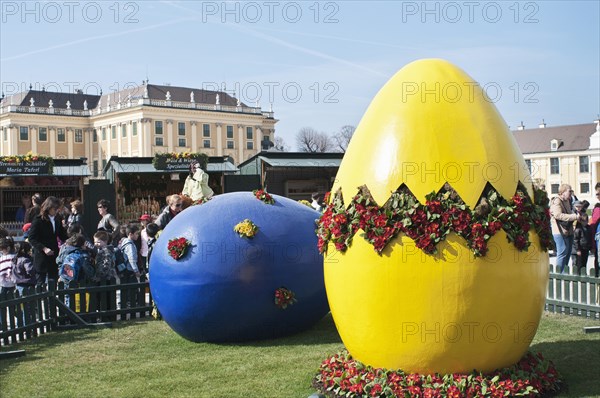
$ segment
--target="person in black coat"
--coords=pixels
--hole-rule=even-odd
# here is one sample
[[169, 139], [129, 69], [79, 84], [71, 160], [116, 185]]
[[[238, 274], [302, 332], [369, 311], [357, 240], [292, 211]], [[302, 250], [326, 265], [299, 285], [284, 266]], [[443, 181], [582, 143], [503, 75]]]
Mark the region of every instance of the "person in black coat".
[[60, 219], [56, 214], [61, 205], [60, 199], [50, 196], [42, 204], [40, 210], [40, 214], [33, 219], [29, 234], [28, 240], [33, 248], [33, 265], [37, 275], [37, 284], [45, 283], [47, 276], [50, 281], [50, 279], [57, 280], [58, 276], [58, 267], [56, 263], [56, 259], [59, 252], [58, 239], [63, 242], [67, 240], [68, 236], [66, 231]]

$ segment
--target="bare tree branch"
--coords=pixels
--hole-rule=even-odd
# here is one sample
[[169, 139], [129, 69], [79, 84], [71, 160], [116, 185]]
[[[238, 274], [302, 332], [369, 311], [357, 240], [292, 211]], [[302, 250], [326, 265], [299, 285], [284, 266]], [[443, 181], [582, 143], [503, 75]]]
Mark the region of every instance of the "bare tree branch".
[[331, 151], [333, 147], [331, 139], [326, 133], [316, 131], [316, 130], [310, 127], [304, 127], [300, 129], [296, 135], [296, 142], [298, 150], [302, 152], [309, 152], [313, 153], [318, 152], [326, 152]]
[[333, 136], [335, 143], [335, 149], [345, 153], [347, 149], [349, 143], [355, 131], [355, 127], [350, 125], [345, 125], [340, 128], [340, 131]]
[[278, 136], [276, 138], [275, 136], [274, 149], [276, 149], [278, 151], [284, 152], [288, 152], [290, 148], [282, 137]]

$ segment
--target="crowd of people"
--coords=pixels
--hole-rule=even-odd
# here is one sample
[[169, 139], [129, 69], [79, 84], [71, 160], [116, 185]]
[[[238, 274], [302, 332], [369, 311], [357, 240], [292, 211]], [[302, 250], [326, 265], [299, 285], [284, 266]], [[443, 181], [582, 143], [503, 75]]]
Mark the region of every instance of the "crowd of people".
[[142, 214], [137, 222], [129, 223], [120, 223], [110, 211], [110, 202], [104, 199], [97, 202], [98, 214], [100, 218], [95, 233], [89, 237], [82, 226], [83, 204], [79, 199], [71, 200], [69, 213], [65, 211], [63, 201], [51, 195], [43, 200], [39, 193], [23, 199], [25, 210], [21, 212], [23, 217], [24, 240], [15, 242], [6, 230], [0, 229], [0, 293], [17, 290], [21, 296], [24, 288], [39, 285], [46, 286], [51, 280], [64, 282], [67, 287], [74, 280], [102, 284], [131, 283], [147, 280], [151, 254], [159, 233], [173, 218], [183, 210], [183, 199], [181, 195], [175, 194], [167, 197], [167, 205], [155, 220], [150, 214]]
[[600, 183], [596, 183], [595, 188], [595, 195], [598, 200], [591, 212], [591, 218], [588, 214], [589, 202], [585, 200], [580, 201], [575, 197], [571, 186], [563, 183], [559, 188], [558, 195], [552, 199], [550, 206], [552, 234], [556, 245], [556, 264], [558, 272], [563, 273], [568, 272], [568, 265], [571, 257], [574, 269], [579, 275], [587, 273], [587, 265], [590, 252], [594, 255], [593, 265], [595, 277], [599, 277], [600, 272], [599, 260], [600, 222]]

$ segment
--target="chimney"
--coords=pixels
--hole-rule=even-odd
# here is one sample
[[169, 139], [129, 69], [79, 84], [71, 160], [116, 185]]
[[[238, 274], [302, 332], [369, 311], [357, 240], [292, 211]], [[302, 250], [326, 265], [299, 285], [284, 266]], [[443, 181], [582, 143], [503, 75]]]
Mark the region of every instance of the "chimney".
[[540, 128], [545, 128], [546, 126], [546, 124], [543, 118], [541, 125], [540, 123], [538, 126]]
[[517, 126], [517, 130], [520, 131], [524, 130], [525, 128], [525, 127], [522, 121], [521, 122], [519, 126]]

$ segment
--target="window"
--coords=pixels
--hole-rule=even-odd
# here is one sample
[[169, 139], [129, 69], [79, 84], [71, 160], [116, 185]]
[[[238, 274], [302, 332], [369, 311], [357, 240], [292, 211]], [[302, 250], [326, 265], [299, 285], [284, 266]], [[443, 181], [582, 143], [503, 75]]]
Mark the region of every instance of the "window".
[[183, 147], [187, 146], [186, 145], [186, 139], [184, 138], [179, 138], [178, 141], [178, 146]]
[[137, 122], [133, 122], [132, 125], [132, 134], [133, 136], [137, 136]]
[[226, 133], [226, 138], [231, 139], [233, 139], [233, 126], [227, 126]]
[[234, 142], [229, 140], [227, 142], [227, 149], [234, 149]]
[[268, 135], [264, 135], [263, 137], [263, 141], [270, 141], [270, 136]]
[[210, 137], [210, 125], [208, 124], [203, 124], [203, 137]]
[[98, 160], [94, 160], [93, 163], [93, 174], [96, 178], [98, 175]]
[[112, 139], [116, 139], [117, 138], [116, 127], [114, 124], [111, 128], [111, 137]]
[[559, 184], [551, 184], [551, 194], [558, 194], [559, 190]]
[[251, 127], [247, 127], [246, 130], [247, 138], [248, 140], [252, 140], [253, 138], [253, 128]]
[[127, 137], [126, 124], [122, 124], [121, 126], [122, 136], [123, 138]]
[[209, 140], [203, 140], [203, 147], [206, 148], [210, 148], [211, 146], [211, 141]]
[[107, 159], [102, 159], [102, 169], [99, 174], [103, 174], [103, 172], [107, 164]]
[[579, 159], [579, 169], [580, 173], [588, 173], [589, 171], [589, 157], [587, 156], [580, 156]]
[[186, 127], [184, 122], [179, 122], [178, 125], [178, 132], [179, 136], [185, 136], [186, 132]]
[[20, 132], [19, 139], [22, 141], [28, 141], [29, 139], [29, 128], [24, 126], [21, 126], [19, 130], [20, 130]]
[[162, 138], [163, 130], [163, 122], [161, 121], [155, 121], [155, 145], [158, 146], [163, 146], [163, 136]]
[[105, 141], [106, 139], [106, 129], [104, 126], [102, 129], [102, 140]]
[[66, 140], [65, 129], [61, 128], [58, 128], [57, 131], [57, 142], [65, 142]]
[[47, 136], [47, 128], [45, 127], [39, 127], [38, 130], [38, 140], [41, 141], [47, 141], [48, 137]]
[[81, 129], [75, 129], [75, 142], [78, 143], [82, 143], [83, 141], [83, 130]]
[[253, 143], [252, 141], [248, 141], [247, 144], [247, 149], [249, 150], [253, 150]]
[[98, 140], [97, 130], [95, 129], [93, 129], [93, 142], [97, 142]]
[[560, 169], [559, 158], [550, 158], [550, 173], [553, 174], [560, 174]]
[[526, 158], [525, 162], [528, 169], [531, 174], [531, 160], [527, 159]]
[[590, 188], [589, 183], [580, 183], [580, 194], [586, 194], [590, 192]]

